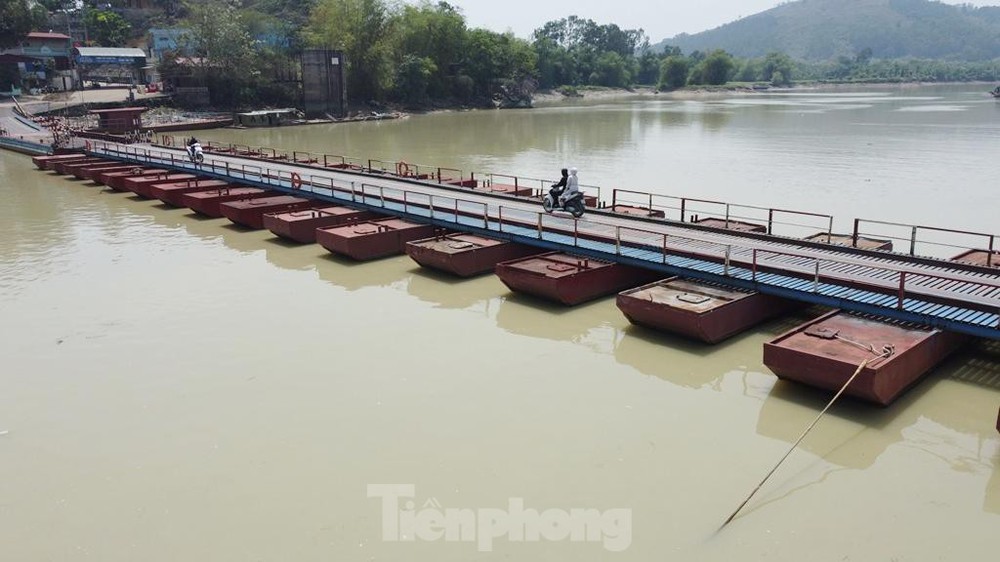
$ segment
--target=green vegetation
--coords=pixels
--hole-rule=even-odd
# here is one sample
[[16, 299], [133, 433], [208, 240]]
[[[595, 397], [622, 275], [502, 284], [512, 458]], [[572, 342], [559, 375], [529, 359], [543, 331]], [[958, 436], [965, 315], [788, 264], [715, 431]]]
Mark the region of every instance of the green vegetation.
[[[406, 5], [384, 0], [317, 0], [305, 3], [308, 15], [292, 18], [293, 3], [274, 0], [246, 1], [237, 14], [231, 1], [184, 2], [176, 12], [184, 17], [177, 23], [192, 30], [190, 43], [201, 61], [194, 74], [212, 89], [213, 103], [220, 105], [244, 105], [258, 101], [296, 103], [290, 92], [283, 100], [254, 94], [274, 74], [265, 67], [280, 67], [279, 59], [292, 57], [302, 47], [330, 48], [345, 51], [349, 100], [356, 105], [395, 102], [411, 106], [489, 105], [528, 106], [535, 88], [594, 86], [627, 87], [641, 78], [651, 84], [658, 79], [659, 57], [650, 51], [637, 57], [635, 52], [649, 43], [641, 30], [627, 30], [574, 17], [548, 23], [536, 32], [533, 42], [483, 29], [469, 29], [460, 10], [445, 2]], [[277, 37], [276, 45], [248, 59], [240, 55], [262, 35]], [[160, 70], [171, 77], [181, 72], [174, 60], [167, 60]], [[213, 84], [229, 84], [221, 93]]]
[[340, 49], [346, 53], [349, 97], [356, 102], [390, 99], [405, 103], [482, 103], [498, 96], [521, 95], [532, 88], [522, 82], [534, 76], [537, 57], [528, 43], [509, 34], [500, 34], [482, 29], [467, 29], [464, 17], [456, 8], [445, 2], [401, 6], [381, 0], [318, 0], [302, 33], [306, 46]]
[[[798, 82], [992, 81], [1000, 78], [1000, 44], [982, 38], [1000, 35], [1000, 9], [949, 6], [927, 0], [804, 0], [789, 3], [702, 34], [675, 38], [676, 42], [651, 47], [645, 32], [572, 16], [542, 24], [528, 41], [509, 34], [469, 28], [460, 8], [443, 1], [406, 4], [393, 0], [156, 0], [161, 12], [144, 23], [190, 28], [191, 58], [169, 58], [160, 67], [164, 76], [184, 76], [209, 87], [215, 106], [298, 105], [297, 56], [306, 47], [344, 50], [349, 100], [355, 108], [393, 103], [411, 107], [462, 106], [529, 106], [535, 89], [552, 89], [570, 97], [589, 87], [629, 88], [638, 83], [668, 90], [686, 87], [725, 87], [729, 84], [788, 86]], [[115, 12], [94, 8], [98, 4], [89, 0], [86, 17], [91, 36], [101, 45], [124, 45], [130, 28]], [[0, 0], [4, 26], [31, 16], [27, 0]], [[143, 26], [132, 24], [132, 41], [145, 31]], [[44, 5], [61, 6], [66, 2], [43, 0]], [[5, 39], [20, 32], [0, 34]]]
[[798, 81], [881, 83], [928, 82], [961, 82], [982, 81], [991, 82], [1000, 80], [1000, 60], [977, 62], [952, 62], [940, 60], [914, 59], [867, 60], [847, 57], [842, 57], [835, 61], [815, 63], [798, 63], [795, 70]]
[[188, 22], [200, 54], [196, 68], [213, 93], [214, 101], [229, 105], [245, 97], [248, 87], [259, 73], [258, 61], [254, 51], [254, 42], [244, 15], [231, 4], [224, 2], [206, 2], [190, 5]]
[[122, 46], [129, 37], [130, 25], [121, 15], [111, 11], [93, 9], [87, 11], [84, 20], [92, 41], [98, 46], [113, 47]]
[[537, 59], [537, 76], [540, 88], [551, 88], [563, 85], [597, 85], [611, 87], [626, 87], [636, 82], [641, 68], [635, 53], [646, 50], [648, 39], [642, 30], [623, 30], [614, 24], [600, 25], [591, 20], [572, 16], [560, 20], [548, 22], [535, 31], [533, 46]]
[[25, 0], [0, 0], [0, 50], [19, 44], [23, 37], [28, 33], [45, 22], [47, 17], [44, 7]]

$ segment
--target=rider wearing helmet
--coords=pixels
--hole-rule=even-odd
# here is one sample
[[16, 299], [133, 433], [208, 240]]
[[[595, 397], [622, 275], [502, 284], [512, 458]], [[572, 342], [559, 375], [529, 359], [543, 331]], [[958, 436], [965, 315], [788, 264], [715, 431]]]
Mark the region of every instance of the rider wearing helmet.
[[192, 136], [187, 143], [187, 150], [189, 157], [194, 158], [197, 150], [201, 148], [198, 139]]
[[559, 196], [559, 202], [560, 206], [564, 205], [566, 201], [570, 199], [575, 195], [579, 193], [579, 184], [577, 174], [578, 170], [574, 167], [569, 169], [569, 175], [566, 181], [566, 186]]
[[567, 185], [568, 175], [568, 168], [561, 168], [561, 176], [560, 180], [556, 183], [551, 185], [551, 193], [553, 197], [557, 199], [560, 195], [565, 189]]

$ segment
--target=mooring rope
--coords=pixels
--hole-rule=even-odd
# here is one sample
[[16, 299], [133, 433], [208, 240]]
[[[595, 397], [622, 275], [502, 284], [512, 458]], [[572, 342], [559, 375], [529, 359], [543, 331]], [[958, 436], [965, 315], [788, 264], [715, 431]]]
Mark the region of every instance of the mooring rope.
[[[752, 498], [798, 446], [829, 409], [839, 398], [845, 392], [848, 387], [869, 363], [875, 360], [892, 356], [895, 352], [894, 346], [890, 344], [884, 345], [881, 353], [877, 353], [873, 345], [866, 348], [861, 344], [848, 340], [844, 340], [863, 347], [862, 348], [870, 351], [875, 355], [861, 362], [853, 374], [807, 428], [803, 432], [785, 454], [749, 495], [725, 521], [720, 528], [724, 527], [733, 520], [736, 516], [749, 502]], [[844, 339], [836, 335], [837, 339]]]
[[836, 339], [855, 346], [861, 349], [869, 352], [877, 356], [883, 356], [888, 357], [895, 353], [895, 347], [891, 344], [887, 344], [882, 347], [881, 351], [877, 350], [873, 344], [865, 344], [850, 339], [840, 335], [838, 333], [833, 336]]

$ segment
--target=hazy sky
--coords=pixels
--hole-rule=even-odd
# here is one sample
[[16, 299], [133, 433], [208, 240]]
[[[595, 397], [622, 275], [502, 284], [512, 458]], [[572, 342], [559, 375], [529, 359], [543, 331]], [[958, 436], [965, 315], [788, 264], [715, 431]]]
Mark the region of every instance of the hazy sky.
[[[696, 33], [769, 9], [781, 3], [777, 0], [695, 0], [689, 1], [667, 0], [448, 0], [451, 5], [461, 8], [470, 27], [481, 27], [500, 32], [513, 31], [516, 36], [528, 38], [535, 29], [550, 21], [573, 15], [603, 24], [614, 23], [625, 29], [643, 28], [653, 44], [682, 32]], [[946, 4], [1000, 5], [1000, 0], [944, 0]]]

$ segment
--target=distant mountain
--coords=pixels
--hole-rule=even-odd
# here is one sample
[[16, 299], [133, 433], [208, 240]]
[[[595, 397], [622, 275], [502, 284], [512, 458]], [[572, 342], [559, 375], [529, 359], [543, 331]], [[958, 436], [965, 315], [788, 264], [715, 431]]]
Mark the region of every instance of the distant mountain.
[[665, 40], [653, 48], [661, 50], [666, 46], [677, 46], [685, 53], [721, 49], [740, 57], [759, 57], [778, 50], [800, 60], [826, 60], [842, 56], [853, 57], [869, 48], [874, 58], [901, 58], [908, 57], [975, 61], [1000, 58], [1000, 7], [952, 6], [929, 0], [798, 0], [694, 35], [684, 34]]

